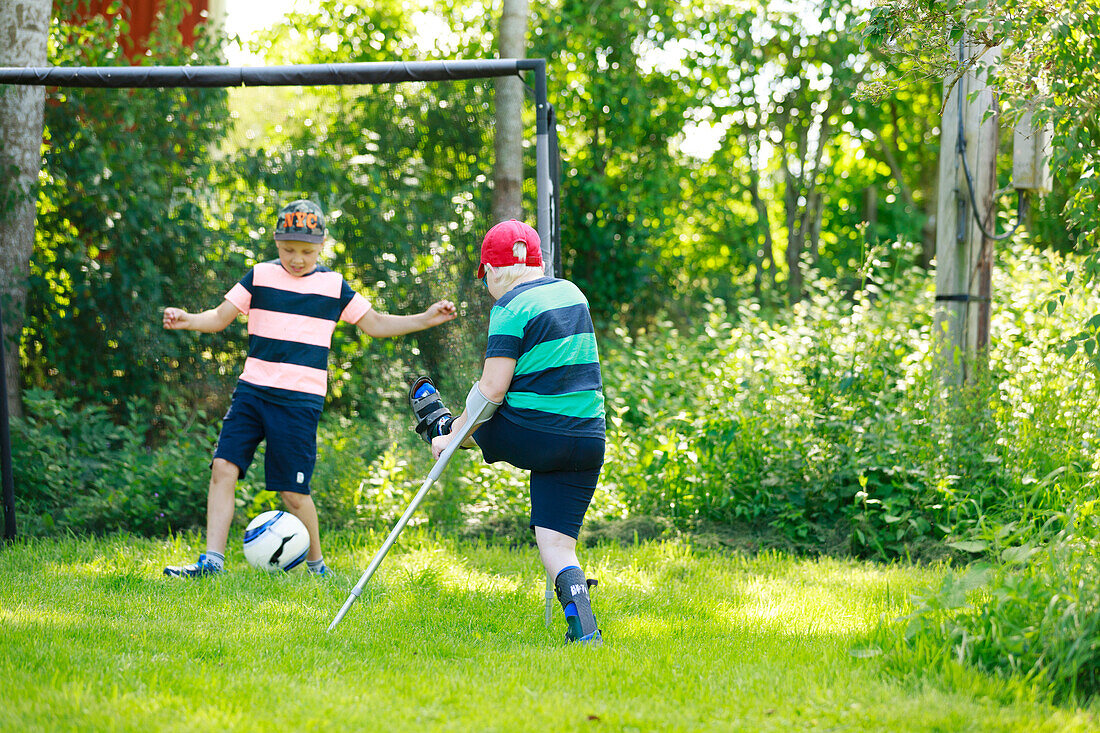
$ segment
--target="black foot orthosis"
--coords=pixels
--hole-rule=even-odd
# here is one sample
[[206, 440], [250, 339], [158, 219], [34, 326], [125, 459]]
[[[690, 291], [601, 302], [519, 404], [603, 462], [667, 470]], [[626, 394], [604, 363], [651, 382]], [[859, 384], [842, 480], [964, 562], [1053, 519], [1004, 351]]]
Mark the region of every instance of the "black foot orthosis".
[[448, 434], [453, 417], [451, 412], [444, 406], [437, 389], [429, 378], [425, 376], [421, 376], [414, 381], [409, 392], [410, 405], [417, 419], [416, 431], [426, 442], [431, 443], [432, 439], [440, 435]]

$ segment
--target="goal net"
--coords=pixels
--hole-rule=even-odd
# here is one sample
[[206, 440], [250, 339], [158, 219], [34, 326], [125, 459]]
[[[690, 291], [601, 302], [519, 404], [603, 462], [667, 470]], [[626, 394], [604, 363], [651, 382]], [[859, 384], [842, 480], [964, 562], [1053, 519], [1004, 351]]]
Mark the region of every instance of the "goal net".
[[533, 75], [522, 118], [530, 133], [523, 142], [523, 208], [544, 239], [544, 259], [556, 261], [556, 153], [541, 61], [490, 60], [461, 62], [373, 63], [272, 67], [144, 67], [0, 70], [0, 83], [50, 84], [46, 181], [40, 198], [39, 237], [28, 309], [28, 365], [39, 384], [66, 379], [86, 398], [120, 405], [133, 397], [188, 392], [195, 403], [213, 408], [230, 392], [247, 346], [240, 323], [223, 334], [181, 338], [160, 329], [159, 310], [169, 304], [194, 312], [214, 306], [252, 264], [277, 257], [272, 237], [276, 211], [289, 200], [311, 199], [325, 211], [330, 236], [321, 261], [340, 273], [382, 313], [417, 313], [438, 299], [450, 299], [460, 307], [457, 322], [401, 339], [371, 340], [349, 328], [334, 340], [330, 363], [330, 402], [355, 414], [369, 413], [387, 400], [399, 399], [410, 374], [424, 372], [443, 382], [470, 382], [483, 354], [489, 297], [475, 277], [482, 234], [492, 225], [494, 81], [501, 76]]
[[463, 395], [480, 370], [491, 298], [475, 278], [482, 235], [493, 224], [494, 84], [500, 77], [519, 76], [525, 81], [522, 205], [525, 219], [539, 230], [548, 268], [560, 273], [557, 194], [557, 149], [542, 60], [485, 60], [481, 61], [339, 64], [273, 67], [109, 67], [0, 69], [0, 85], [31, 84], [47, 86], [46, 145], [22, 345], [24, 381], [124, 413], [137, 402], [156, 412], [162, 403], [223, 411], [248, 349], [242, 320], [218, 335], [165, 332], [160, 313], [169, 304], [194, 312], [214, 307], [252, 265], [278, 257], [272, 238], [276, 212], [291, 199], [313, 199], [326, 213], [329, 235], [321, 262], [341, 274], [381, 312], [417, 313], [438, 299], [453, 300], [460, 318], [445, 326], [398, 339], [370, 339], [349, 325], [341, 326], [330, 353], [330, 411], [367, 420], [404, 402], [407, 386], [416, 374], [428, 374], [450, 394]]

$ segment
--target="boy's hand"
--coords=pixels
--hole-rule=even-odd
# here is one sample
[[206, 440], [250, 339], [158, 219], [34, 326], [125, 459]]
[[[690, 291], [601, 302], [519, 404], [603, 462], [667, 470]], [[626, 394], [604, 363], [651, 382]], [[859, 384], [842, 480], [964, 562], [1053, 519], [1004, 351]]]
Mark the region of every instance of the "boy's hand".
[[170, 330], [185, 329], [189, 327], [191, 314], [181, 309], [173, 307], [165, 307], [163, 315], [163, 327]]
[[446, 448], [454, 437], [455, 436], [449, 434], [435, 437], [432, 441], [431, 448], [434, 459], [438, 460], [441, 454]]
[[428, 307], [424, 314], [429, 327], [433, 327], [454, 319], [457, 315], [457, 311], [454, 303], [448, 300], [440, 300]]
[[163, 322], [164, 328], [172, 330], [189, 330], [210, 333], [220, 331], [226, 328], [241, 312], [229, 300], [223, 300], [217, 308], [206, 310], [199, 313], [190, 313], [180, 308], [170, 307], [165, 308], [163, 314]]

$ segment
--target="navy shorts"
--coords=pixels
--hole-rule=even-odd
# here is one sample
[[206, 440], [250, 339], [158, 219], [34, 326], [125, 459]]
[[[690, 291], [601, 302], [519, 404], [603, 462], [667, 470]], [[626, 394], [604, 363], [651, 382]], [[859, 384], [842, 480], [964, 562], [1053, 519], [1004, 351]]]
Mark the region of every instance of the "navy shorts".
[[316, 460], [316, 435], [322, 409], [307, 405], [288, 405], [270, 402], [251, 392], [235, 390], [229, 410], [225, 416], [214, 457], [226, 460], [238, 467], [241, 479], [245, 476], [260, 442], [266, 440], [264, 469], [267, 489], [279, 492], [286, 491], [305, 494], [310, 494], [310, 483]]
[[604, 460], [605, 440], [601, 438], [571, 436], [547, 433], [518, 425], [498, 415], [478, 427], [473, 436], [488, 463], [503, 461], [530, 472], [531, 526], [551, 529], [576, 539], [596, 488]]

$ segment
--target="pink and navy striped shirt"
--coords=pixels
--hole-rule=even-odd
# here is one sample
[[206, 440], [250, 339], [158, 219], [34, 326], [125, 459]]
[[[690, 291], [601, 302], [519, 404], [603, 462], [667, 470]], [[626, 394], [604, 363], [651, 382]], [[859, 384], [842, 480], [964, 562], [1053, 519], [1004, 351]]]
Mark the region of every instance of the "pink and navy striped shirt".
[[258, 393], [266, 399], [285, 404], [307, 404], [322, 408], [327, 390], [328, 357], [333, 333], [338, 321], [357, 322], [372, 308], [367, 300], [353, 290], [340, 274], [320, 265], [309, 275], [298, 277], [291, 276], [277, 260], [258, 264], [225, 295], [225, 299], [248, 317], [249, 349], [244, 369], [239, 379], [239, 386]]

